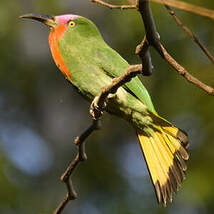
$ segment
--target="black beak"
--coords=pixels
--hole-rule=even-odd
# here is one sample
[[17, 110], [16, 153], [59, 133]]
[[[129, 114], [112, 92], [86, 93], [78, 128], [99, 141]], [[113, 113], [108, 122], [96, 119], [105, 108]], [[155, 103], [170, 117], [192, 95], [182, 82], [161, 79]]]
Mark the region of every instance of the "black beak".
[[18, 18], [24, 18], [36, 20], [43, 23], [49, 27], [51, 28], [55, 28], [57, 25], [56, 20], [55, 22], [55, 18], [54, 16], [46, 15], [35, 13], [31, 13], [29, 14], [23, 15]]

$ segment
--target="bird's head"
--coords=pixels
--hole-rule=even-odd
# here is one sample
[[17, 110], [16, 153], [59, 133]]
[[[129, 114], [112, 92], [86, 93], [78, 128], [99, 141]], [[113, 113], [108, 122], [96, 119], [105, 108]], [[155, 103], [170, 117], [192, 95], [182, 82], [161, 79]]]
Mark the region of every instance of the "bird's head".
[[99, 32], [94, 24], [88, 19], [84, 17], [78, 15], [68, 14], [58, 16], [54, 16], [46, 15], [35, 13], [30, 13], [32, 14], [28, 14], [20, 16], [20, 18], [23, 18], [36, 20], [44, 24], [49, 27], [52, 34], [56, 34], [59, 40], [65, 33], [69, 34], [73, 37], [75, 38], [82, 37], [88, 37], [86, 38], [94, 37], [100, 35]]
[[61, 71], [65, 74], [66, 78], [70, 79], [70, 73], [68, 68], [66, 64], [71, 61], [72, 55], [73, 53], [73, 60], [74, 62], [74, 57], [78, 57], [86, 48], [90, 49], [94, 44], [97, 40], [101, 40], [101, 36], [96, 26], [88, 19], [81, 16], [70, 14], [55, 16], [46, 15], [35, 13], [23, 15], [19, 18], [32, 19], [38, 21], [44, 24], [50, 28], [49, 41], [50, 48], [55, 62]]

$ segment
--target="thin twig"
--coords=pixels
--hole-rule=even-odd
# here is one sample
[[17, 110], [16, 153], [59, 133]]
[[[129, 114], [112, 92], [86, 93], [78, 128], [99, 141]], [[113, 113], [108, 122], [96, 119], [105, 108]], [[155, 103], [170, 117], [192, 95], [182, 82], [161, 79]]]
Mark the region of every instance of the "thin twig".
[[91, 0], [91, 2], [99, 4], [103, 6], [105, 6], [111, 9], [136, 9], [136, 6], [134, 5], [116, 5], [110, 4], [100, 0]]
[[[214, 19], [214, 10], [209, 9], [191, 4], [186, 2], [174, 0], [164, 0], [164, 4], [180, 10], [185, 11], [192, 13], [212, 19]], [[111, 9], [136, 9], [136, 5], [115, 5], [107, 3], [101, 0], [92, 0], [90, 1], [107, 7]], [[161, 4], [163, 4], [162, 0], [149, 0], [149, 1]]]
[[193, 84], [197, 86], [209, 94], [214, 96], [214, 89], [212, 87], [205, 84], [187, 72], [187, 70], [178, 63], [166, 50], [163, 46], [162, 44], [161, 46], [163, 54], [163, 58], [181, 75], [188, 81]]
[[70, 201], [69, 195], [68, 192], [63, 200], [56, 209], [53, 213], [54, 214], [58, 214], [62, 213], [62, 212], [69, 201]]
[[94, 131], [99, 129], [100, 127], [99, 120], [97, 119], [98, 120], [93, 120], [92, 125], [86, 130], [82, 133], [80, 137], [76, 137], [75, 142], [75, 143], [77, 146], [78, 150], [76, 156], [72, 162], [69, 165], [61, 177], [61, 181], [63, 181], [66, 185], [67, 189], [67, 193], [68, 192], [63, 200], [56, 209], [53, 213], [54, 214], [60, 214], [64, 209], [67, 204], [70, 200], [74, 200], [77, 198], [77, 194], [73, 187], [70, 177], [72, 173], [79, 163], [86, 160], [87, 158], [85, 150], [85, 141]]
[[[202, 50], [206, 56], [210, 59], [213, 64], [214, 62], [214, 56], [212, 56], [212, 55], [206, 47], [202, 45], [202, 44], [199, 40], [191, 31], [187, 26], [182, 23], [180, 19], [176, 16], [175, 12], [172, 10], [170, 6], [166, 5], [165, 6], [169, 13], [174, 19], [178, 26], [180, 26], [191, 38]], [[164, 0], [163, 1], [164, 3]]]
[[[164, 4], [165, 4], [172, 7], [180, 10], [185, 11], [196, 14], [197, 15], [203, 16], [212, 19], [214, 19], [214, 10], [213, 10], [198, 6], [185, 2], [176, 0], [164, 0]], [[163, 4], [163, 0], [150, 0], [151, 2], [155, 2], [161, 4]]]

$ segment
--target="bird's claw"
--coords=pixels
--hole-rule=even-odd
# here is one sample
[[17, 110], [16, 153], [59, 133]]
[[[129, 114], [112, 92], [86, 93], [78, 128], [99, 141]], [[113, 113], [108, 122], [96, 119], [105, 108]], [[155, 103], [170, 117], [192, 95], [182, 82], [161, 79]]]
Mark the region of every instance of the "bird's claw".
[[90, 109], [90, 113], [94, 120], [96, 120], [100, 118], [101, 117], [106, 106], [106, 102], [104, 102], [103, 106], [100, 106], [99, 103], [99, 97], [97, 97], [99, 96], [95, 97], [91, 104]]

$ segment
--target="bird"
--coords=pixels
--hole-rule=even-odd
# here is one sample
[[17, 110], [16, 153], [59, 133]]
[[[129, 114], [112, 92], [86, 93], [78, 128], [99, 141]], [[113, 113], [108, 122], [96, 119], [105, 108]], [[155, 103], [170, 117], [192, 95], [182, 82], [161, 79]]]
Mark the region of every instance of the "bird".
[[[115, 94], [111, 94], [106, 101], [106, 112], [124, 119], [130, 123], [137, 133], [138, 141], [144, 157], [156, 195], [157, 201], [165, 207], [168, 202], [172, 202], [174, 195], [179, 189], [186, 176], [187, 164], [189, 157], [188, 147], [189, 143], [187, 133], [174, 125], [159, 115], [155, 109], [150, 96], [140, 79], [136, 76], [122, 86], [118, 88]], [[50, 31], [48, 40], [53, 59], [56, 65], [64, 76], [77, 90], [87, 100], [92, 101], [99, 95], [103, 87], [111, 84], [113, 79], [122, 75], [130, 64], [105, 42], [101, 34], [95, 24], [89, 19], [79, 15], [69, 14], [55, 16], [36, 13], [30, 13], [20, 16], [20, 18], [31, 19], [38, 21], [49, 27]]]

